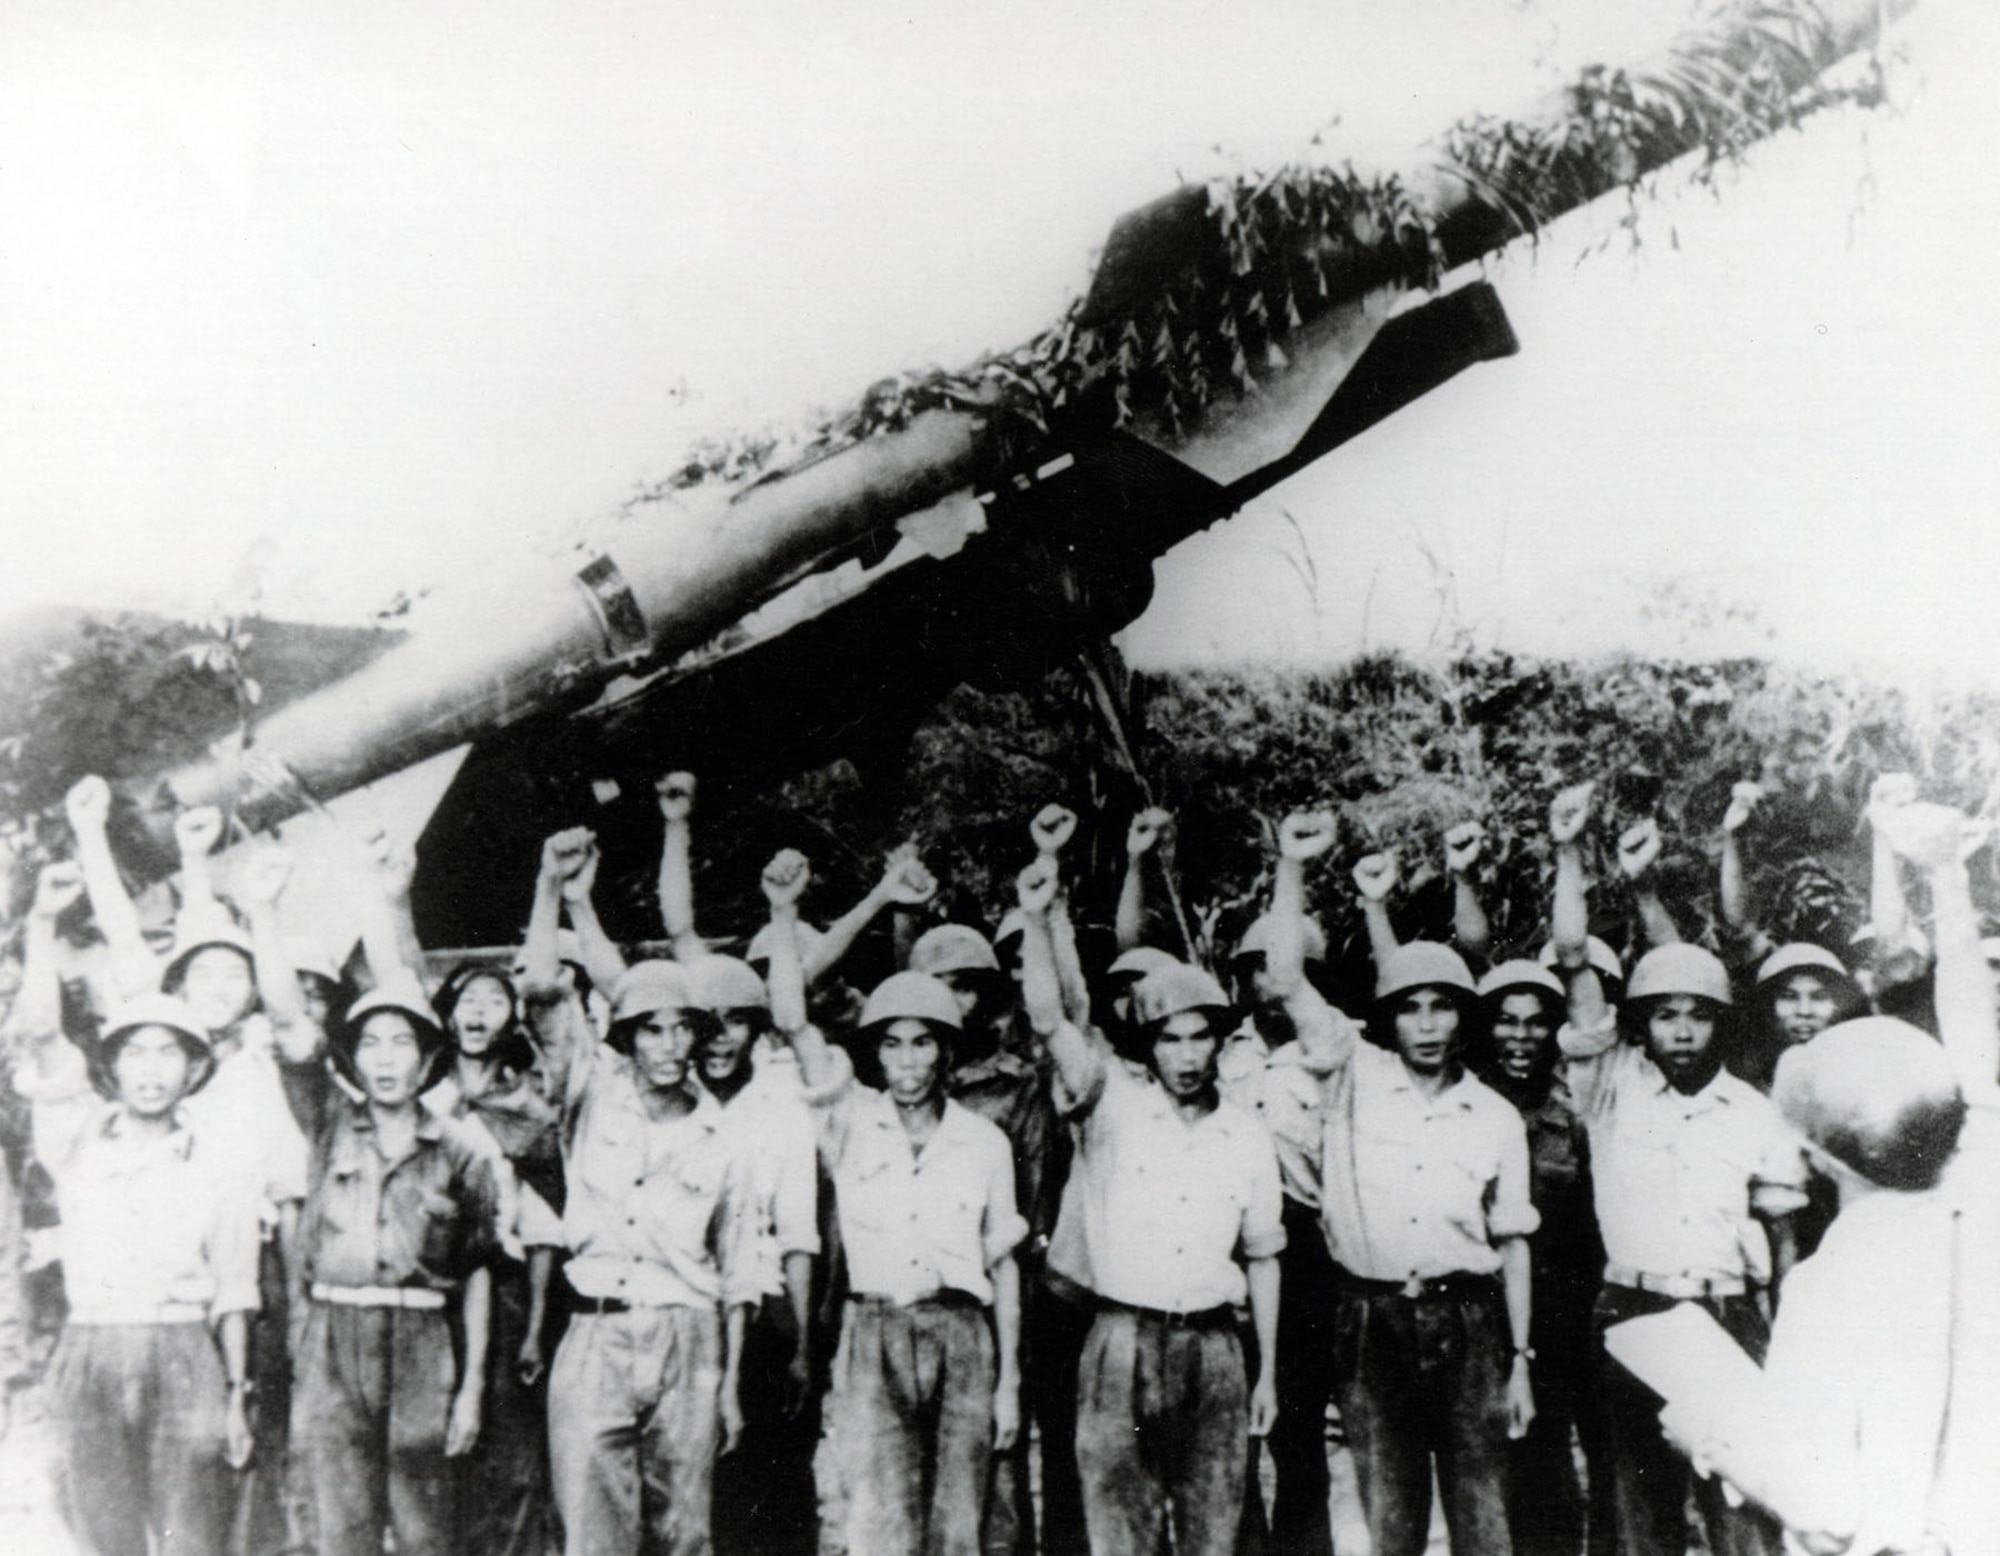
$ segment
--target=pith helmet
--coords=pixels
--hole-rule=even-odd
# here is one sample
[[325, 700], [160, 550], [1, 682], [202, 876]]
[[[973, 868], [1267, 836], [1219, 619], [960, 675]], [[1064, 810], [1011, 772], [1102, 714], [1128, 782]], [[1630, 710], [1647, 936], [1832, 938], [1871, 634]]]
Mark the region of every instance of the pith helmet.
[[749, 1009], [769, 1010], [769, 994], [765, 982], [748, 962], [732, 957], [710, 955], [694, 963], [690, 971], [691, 1003], [709, 1012]]
[[1719, 959], [1699, 946], [1679, 942], [1651, 949], [1636, 965], [1626, 991], [1629, 1001], [1676, 995], [1692, 995], [1728, 1007], [1733, 1001], [1728, 973]]
[[[1255, 955], [1268, 956], [1276, 928], [1269, 913], [1257, 917], [1247, 929], [1232, 954], [1232, 960]], [[1304, 958], [1310, 961], [1324, 960], [1329, 949], [1325, 932], [1316, 919], [1307, 916], [1303, 922]]]
[[1478, 982], [1477, 991], [1481, 1000], [1490, 1000], [1512, 992], [1525, 990], [1547, 995], [1558, 1001], [1564, 1000], [1566, 992], [1560, 979], [1541, 963], [1525, 959], [1514, 959], [1499, 964], [1488, 971]]
[[413, 977], [395, 978], [356, 999], [329, 1034], [329, 1052], [339, 1070], [359, 1086], [360, 1077], [355, 1065], [355, 1054], [362, 1028], [370, 1017], [389, 1010], [400, 1014], [410, 1022], [425, 1058], [425, 1070], [419, 1081], [419, 1090], [425, 1089], [435, 1078], [448, 1050], [448, 1041], [423, 990]]
[[1133, 1019], [1136, 1025], [1149, 1026], [1189, 1011], [1200, 1011], [1217, 1020], [1225, 1018], [1231, 1007], [1227, 994], [1213, 976], [1199, 968], [1176, 962], [1141, 979], [1133, 991]]
[[936, 976], [951, 972], [999, 973], [1000, 964], [993, 947], [979, 931], [963, 924], [944, 924], [930, 929], [920, 936], [911, 948], [908, 965], [910, 971]]
[[1167, 969], [1181, 965], [1171, 954], [1153, 947], [1137, 946], [1122, 953], [1108, 966], [1107, 975], [1112, 978], [1134, 981], [1148, 977]]
[[1783, 946], [1772, 952], [1758, 968], [1756, 980], [1758, 990], [1763, 991], [1792, 972], [1805, 971], [1821, 975], [1836, 983], [1843, 991], [1858, 997], [1859, 991], [1849, 971], [1837, 956], [1819, 945], [1803, 942], [1797, 942]]
[[900, 1020], [916, 1019], [957, 1032], [962, 1024], [957, 999], [949, 988], [936, 978], [921, 972], [902, 972], [890, 976], [877, 986], [864, 1004], [859, 1024], [863, 1029]]
[[90, 1053], [92, 1071], [98, 1087], [108, 1095], [114, 1090], [109, 1070], [126, 1037], [145, 1026], [158, 1026], [173, 1032], [190, 1058], [191, 1072], [187, 1092], [195, 1091], [213, 1074], [213, 1049], [208, 1035], [193, 1012], [176, 996], [153, 994], [135, 997], [114, 1007], [102, 1025]]
[[1375, 995], [1377, 1001], [1383, 1001], [1417, 988], [1437, 987], [1455, 990], [1467, 996], [1476, 996], [1477, 987], [1463, 959], [1449, 947], [1432, 942], [1414, 941], [1402, 945], [1385, 957], [1379, 970]]

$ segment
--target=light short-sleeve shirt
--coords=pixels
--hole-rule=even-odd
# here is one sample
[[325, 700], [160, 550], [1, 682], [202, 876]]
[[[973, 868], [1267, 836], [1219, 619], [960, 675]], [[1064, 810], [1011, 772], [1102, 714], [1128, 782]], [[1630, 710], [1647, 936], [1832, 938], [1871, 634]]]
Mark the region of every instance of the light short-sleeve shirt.
[[1253, 1026], [1245, 1026], [1225, 1046], [1219, 1062], [1219, 1086], [1224, 1099], [1256, 1117], [1270, 1135], [1278, 1165], [1282, 1190], [1286, 1198], [1317, 1212], [1321, 1203], [1320, 1159], [1323, 1127], [1321, 1078], [1306, 1066], [1300, 1044], [1291, 1041], [1273, 1051]]
[[1800, 1141], [1765, 1095], [1724, 1069], [1694, 1095], [1680, 1094], [1640, 1047], [1621, 1042], [1613, 1026], [1589, 1035], [1566, 1025], [1559, 1035], [1572, 1100], [1589, 1133], [1595, 1201], [1607, 1261], [1645, 1275], [1766, 1283], [1773, 1273], [1769, 1238], [1759, 1217], [1787, 1214], [1806, 1205], [1807, 1170]]
[[1363, 1279], [1397, 1281], [1460, 1274], [1491, 1275], [1501, 1270], [1500, 1242], [1531, 1235], [1540, 1223], [1532, 1201], [1526, 1130], [1516, 1109], [1467, 1071], [1432, 1095], [1419, 1086], [1399, 1056], [1367, 1043], [1353, 1042], [1325, 1084], [1322, 1224], [1335, 1262]]
[[259, 1199], [251, 1182], [180, 1112], [164, 1138], [140, 1135], [121, 1106], [101, 1103], [62, 1157], [49, 1162], [61, 1218], [58, 1241], [74, 1322], [108, 1324], [156, 1322], [162, 1309], [186, 1308], [211, 1320], [259, 1308]]
[[688, 1081], [694, 1107], [679, 1117], [657, 1121], [648, 1114], [629, 1058], [600, 1045], [582, 1059], [566, 1128], [564, 1235], [571, 1254], [565, 1273], [580, 1295], [644, 1305], [705, 1308], [753, 1301], [756, 1294], [742, 1287], [745, 1195], [742, 1169], [715, 1098]]
[[855, 1082], [845, 1055], [835, 1050], [842, 1070], [830, 1083], [807, 1093], [820, 1117], [819, 1146], [834, 1185], [836, 1211], [852, 1291], [906, 1304], [958, 1290], [990, 1305], [995, 1295], [990, 1270], [1014, 1252], [1029, 1230], [1016, 1208], [1012, 1154], [1003, 1131], [961, 1105], [946, 1099], [936, 1129], [920, 1149], [914, 1147], [888, 1095]]
[[734, 1097], [722, 1104], [723, 1130], [744, 1172], [744, 1228], [742, 1249], [746, 1264], [737, 1283], [740, 1290], [759, 1296], [784, 1295], [783, 1264], [787, 1254], [818, 1254], [818, 1176], [815, 1150], [816, 1122], [804, 1099], [795, 1065], [764, 1064]]
[[1277, 1162], [1268, 1133], [1253, 1117], [1225, 1100], [1200, 1117], [1186, 1120], [1161, 1086], [1108, 1055], [1100, 1043], [1101, 1063], [1090, 1094], [1073, 1101], [1078, 1151], [1072, 1174], [1091, 1287], [1109, 1301], [1161, 1311], [1189, 1314], [1244, 1303], [1249, 1292], [1241, 1260], [1275, 1257], [1285, 1245]]
[[266, 1225], [275, 1225], [277, 1206], [305, 1198], [310, 1147], [293, 1114], [276, 1057], [269, 1020], [256, 1013], [244, 1021], [238, 1047], [218, 1061], [210, 1079], [181, 1106], [192, 1128], [211, 1139], [214, 1148], [228, 1154], [252, 1179], [263, 1200]]

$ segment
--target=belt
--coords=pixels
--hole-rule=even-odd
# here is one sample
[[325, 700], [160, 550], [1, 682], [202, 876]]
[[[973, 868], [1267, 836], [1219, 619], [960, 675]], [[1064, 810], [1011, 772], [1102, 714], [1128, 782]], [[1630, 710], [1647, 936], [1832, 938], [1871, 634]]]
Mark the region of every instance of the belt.
[[569, 1306], [574, 1313], [601, 1315], [625, 1314], [633, 1310], [633, 1304], [624, 1299], [583, 1295], [573, 1293], [569, 1300]]
[[1614, 1262], [1606, 1264], [1603, 1277], [1606, 1283], [1681, 1300], [1695, 1300], [1743, 1295], [1757, 1288], [1741, 1277], [1711, 1278], [1686, 1274], [1660, 1275], [1641, 1271]]
[[210, 1315], [206, 1304], [185, 1302], [162, 1302], [103, 1307], [72, 1308], [64, 1321], [77, 1326], [112, 1327], [206, 1322]]
[[847, 1303], [855, 1306], [894, 1310], [904, 1310], [928, 1308], [961, 1309], [983, 1311], [990, 1305], [973, 1294], [954, 1288], [942, 1288], [923, 1297], [905, 1303], [887, 1295], [867, 1293], [849, 1293]]
[[1233, 1331], [1237, 1323], [1236, 1310], [1228, 1304], [1186, 1312], [1162, 1310], [1101, 1298], [1098, 1311], [1131, 1315], [1145, 1322], [1167, 1328], [1201, 1331], [1222, 1330]]
[[335, 1286], [315, 1282], [309, 1289], [312, 1300], [334, 1305], [366, 1308], [438, 1311], [447, 1307], [447, 1297], [444, 1292], [422, 1287]]
[[1344, 1268], [1337, 1268], [1339, 1289], [1347, 1293], [1370, 1296], [1398, 1296], [1413, 1300], [1436, 1300], [1491, 1299], [1503, 1294], [1498, 1276], [1461, 1271], [1430, 1277], [1413, 1276], [1401, 1281], [1362, 1277]]

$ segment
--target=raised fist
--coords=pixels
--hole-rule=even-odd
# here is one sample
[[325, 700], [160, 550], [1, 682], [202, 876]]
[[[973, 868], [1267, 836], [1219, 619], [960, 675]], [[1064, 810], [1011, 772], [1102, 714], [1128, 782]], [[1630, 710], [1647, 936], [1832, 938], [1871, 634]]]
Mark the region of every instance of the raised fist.
[[1587, 782], [1565, 788], [1553, 798], [1550, 808], [1549, 829], [1551, 840], [1558, 845], [1575, 843], [1589, 819], [1596, 784]]
[[213, 851], [223, 833], [223, 818], [219, 809], [213, 806], [202, 806], [184, 812], [175, 819], [174, 832], [179, 854], [183, 861], [204, 857]]
[[1742, 781], [1733, 785], [1729, 804], [1722, 822], [1723, 832], [1733, 834], [1742, 828], [1750, 819], [1756, 807], [1765, 796], [1765, 789], [1756, 782]]
[[1017, 878], [1017, 901], [1022, 912], [1031, 917], [1039, 917], [1047, 914], [1054, 902], [1058, 888], [1058, 874], [1051, 857], [1044, 855], [1024, 869]]
[[384, 831], [371, 839], [370, 856], [383, 891], [394, 900], [408, 895], [416, 863], [413, 845], [392, 838]]
[[81, 867], [73, 861], [60, 861], [44, 866], [38, 877], [31, 912], [36, 918], [55, 919], [84, 896], [85, 886]]
[[1376, 852], [1363, 857], [1353, 868], [1352, 877], [1363, 901], [1373, 903], [1384, 902], [1393, 890], [1398, 878], [1398, 863], [1394, 852]]
[[1331, 812], [1296, 812], [1285, 817], [1278, 830], [1278, 851], [1281, 858], [1304, 862], [1323, 855], [1333, 846], [1337, 835], [1337, 824]]
[[78, 781], [65, 796], [65, 812], [73, 830], [103, 831], [108, 822], [112, 798], [109, 786], [102, 777], [91, 775]]
[[1031, 836], [1039, 852], [1045, 855], [1058, 854], [1074, 834], [1078, 819], [1075, 813], [1062, 805], [1052, 803], [1044, 807], [1033, 819], [1030, 825]]
[[1452, 875], [1464, 876], [1473, 868], [1483, 851], [1486, 835], [1482, 824], [1475, 820], [1469, 820], [1457, 824], [1447, 830], [1443, 836], [1446, 868]]
[[924, 865], [913, 842], [907, 842], [887, 855], [881, 888], [890, 902], [900, 906], [915, 907], [927, 903], [934, 897], [938, 887], [936, 879]]
[[795, 849], [784, 849], [774, 856], [763, 872], [761, 882], [766, 899], [775, 908], [795, 908], [810, 881], [811, 867], [806, 855]]
[[588, 828], [579, 826], [562, 830], [545, 839], [542, 850], [541, 871], [544, 877], [552, 881], [565, 881], [582, 867], [594, 844], [594, 833]]
[[1128, 855], [1133, 858], [1140, 858], [1154, 849], [1174, 823], [1172, 813], [1158, 807], [1147, 807], [1134, 816], [1128, 829], [1127, 844]]
[[1628, 881], [1637, 882], [1653, 867], [1661, 852], [1663, 841], [1656, 821], [1648, 819], [1626, 829], [1618, 840], [1618, 862], [1621, 872]]
[[1959, 863], [1969, 821], [1960, 810], [1940, 804], [1916, 802], [1884, 809], [1874, 817], [1874, 824], [1897, 854], [1926, 869], [1935, 869]]
[[1865, 811], [1871, 825], [1878, 828], [1885, 813], [1916, 802], [1918, 798], [1917, 779], [1912, 775], [1904, 772], [1879, 775], [1872, 784]]
[[601, 858], [594, 833], [586, 833], [587, 840], [578, 863], [562, 880], [561, 893], [564, 901], [571, 905], [590, 902]]
[[670, 822], [685, 821], [690, 817], [695, 800], [696, 780], [693, 773], [677, 771], [665, 775], [657, 780], [655, 787], [661, 813]]
[[273, 845], [260, 848], [245, 858], [237, 873], [237, 889], [246, 906], [261, 908], [275, 904], [283, 892], [292, 872], [293, 862], [289, 853], [281, 847]]

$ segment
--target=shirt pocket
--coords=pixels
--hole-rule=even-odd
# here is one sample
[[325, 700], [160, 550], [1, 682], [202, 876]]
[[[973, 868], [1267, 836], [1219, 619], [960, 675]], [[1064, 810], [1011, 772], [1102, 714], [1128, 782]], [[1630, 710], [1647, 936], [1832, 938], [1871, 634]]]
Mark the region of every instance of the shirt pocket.
[[881, 1232], [889, 1225], [895, 1206], [895, 1179], [886, 1153], [870, 1153], [855, 1161], [837, 1176], [836, 1186], [841, 1216], [846, 1224], [859, 1232]]

